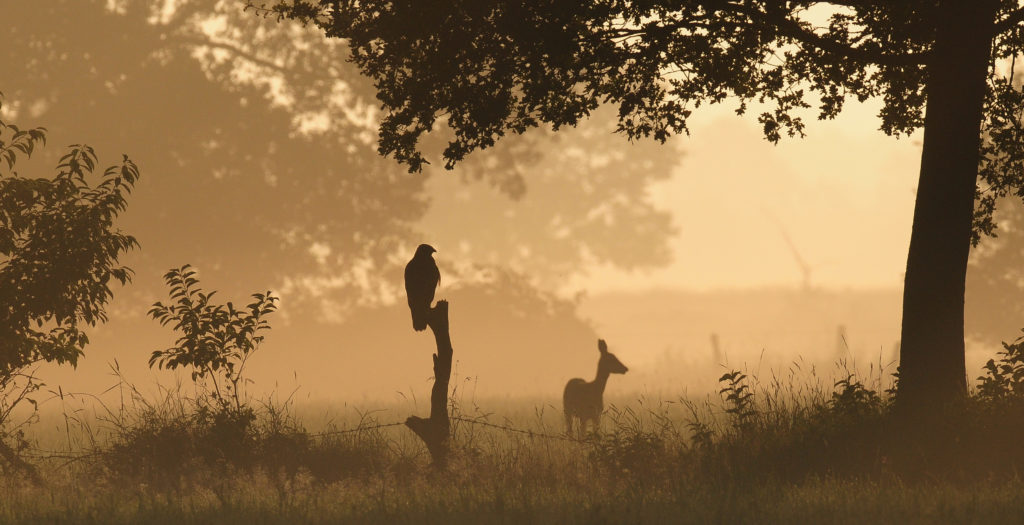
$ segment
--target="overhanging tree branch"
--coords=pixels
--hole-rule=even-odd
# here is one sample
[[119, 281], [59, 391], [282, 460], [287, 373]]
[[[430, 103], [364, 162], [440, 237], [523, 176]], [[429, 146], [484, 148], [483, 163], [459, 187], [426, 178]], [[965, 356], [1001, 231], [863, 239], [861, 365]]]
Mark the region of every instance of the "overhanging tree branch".
[[993, 34], [996, 35], [1000, 34], [1008, 30], [1024, 21], [1024, 7], [1011, 13], [1003, 19], [996, 22], [993, 29]]
[[813, 2], [809, 2], [809, 4], [822, 4], [855, 8], [861, 8], [886, 5], [890, 1], [886, 0], [822, 0], [824, 1]]
[[[780, 34], [816, 48], [827, 53], [858, 61], [864, 63], [893, 66], [925, 65], [928, 57], [928, 53], [908, 53], [892, 54], [859, 47], [855, 47], [821, 36], [800, 24], [797, 20], [783, 16], [778, 16], [741, 4], [723, 2], [719, 9], [732, 11], [746, 16], [754, 22], [762, 25], [767, 29], [774, 29]], [[841, 2], [828, 2], [837, 4], [848, 5]], [[857, 4], [856, 1], [848, 4]]]
[[180, 41], [197, 46], [223, 50], [249, 61], [256, 65], [284, 73], [288, 73], [291, 71], [286, 67], [266, 59], [260, 57], [250, 52], [244, 50], [235, 45], [224, 42], [217, 42], [206, 38], [194, 37], [182, 37]]
[[[686, 19], [673, 21], [669, 23], [651, 22], [640, 27], [628, 28], [619, 27], [599, 31], [600, 35], [620, 39], [626, 39], [639, 36], [653, 36], [657, 32], [688, 30], [708, 30], [714, 25], [727, 25], [734, 26], [738, 29], [747, 26], [756, 26], [759, 30], [773, 32], [818, 49], [826, 53], [861, 62], [890, 66], [925, 65], [929, 53], [885, 53], [876, 50], [857, 47], [822, 36], [802, 25], [796, 19], [776, 15], [740, 4], [723, 2], [716, 3], [705, 18], [688, 14]], [[713, 14], [717, 11], [726, 11], [745, 16], [750, 22], [746, 24], [739, 22], [728, 23], [722, 20], [715, 20]], [[831, 4], [850, 6], [859, 6], [872, 3], [851, 1], [852, 2], [823, 2]]]

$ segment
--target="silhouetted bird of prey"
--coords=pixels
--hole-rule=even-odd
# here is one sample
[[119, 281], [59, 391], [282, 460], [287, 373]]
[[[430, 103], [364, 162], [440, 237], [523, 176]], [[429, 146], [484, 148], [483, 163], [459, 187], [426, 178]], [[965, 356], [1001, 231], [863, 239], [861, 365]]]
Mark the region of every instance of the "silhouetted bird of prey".
[[429, 312], [433, 301], [436, 288], [440, 280], [439, 270], [432, 256], [436, 251], [432, 246], [425, 244], [420, 244], [417, 249], [415, 254], [405, 268], [405, 286], [414, 330], [423, 331], [427, 328]]

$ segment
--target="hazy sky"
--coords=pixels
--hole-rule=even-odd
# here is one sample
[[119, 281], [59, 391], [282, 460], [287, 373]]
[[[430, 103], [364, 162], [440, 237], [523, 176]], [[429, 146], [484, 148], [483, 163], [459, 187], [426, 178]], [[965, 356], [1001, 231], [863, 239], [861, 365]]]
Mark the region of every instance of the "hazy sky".
[[691, 137], [680, 137], [685, 155], [671, 180], [653, 188], [656, 203], [672, 212], [679, 232], [674, 241], [674, 261], [669, 267], [651, 272], [625, 272], [604, 268], [578, 283], [595, 292], [599, 290], [672, 287], [698, 289], [769, 286], [800, 286], [804, 276], [786, 240], [787, 234], [810, 269], [810, 285], [833, 288], [902, 286], [920, 157], [920, 135], [897, 139], [878, 132], [877, 103], [850, 104], [836, 121], [808, 121], [806, 138], [784, 140], [775, 146], [763, 139], [755, 115], [735, 116], [729, 103], [697, 111], [691, 123]]
[[[254, 291], [270, 288], [284, 296], [272, 333], [251, 370], [261, 389], [296, 383], [315, 395], [382, 395], [427, 391], [432, 340], [408, 329], [408, 311], [401, 293], [401, 268], [416, 242], [435, 242], [444, 275], [438, 296], [451, 300], [461, 374], [479, 376], [483, 390], [504, 394], [531, 385], [545, 395], [557, 395], [567, 378], [593, 374], [596, 338], [605, 337], [633, 371], [620, 386], [626, 390], [669, 380], [676, 386], [717, 379], [721, 369], [708, 335], [719, 336], [722, 356], [735, 362], [813, 354], [824, 362], [852, 355], [889, 358], [899, 327], [899, 304], [920, 154], [917, 136], [897, 140], [878, 133], [877, 104], [850, 104], [836, 121], [816, 122], [814, 110], [805, 111], [808, 137], [772, 145], [762, 138], [755, 107], [743, 117], [734, 115], [735, 101], [698, 109], [690, 122], [691, 135], [659, 147], [627, 147], [625, 137], [610, 136], [612, 109], [577, 129], [505, 139], [490, 152], [476, 152], [453, 173], [436, 168], [418, 175], [373, 154], [373, 126], [344, 124], [353, 116], [329, 104], [334, 134], [295, 136], [293, 123], [322, 110], [333, 92], [351, 93], [357, 110], [375, 106], [372, 87], [332, 51], [302, 53], [294, 61], [294, 112], [256, 102], [267, 95], [246, 61], [205, 53], [194, 42], [220, 27], [170, 29], [107, 13], [88, 3], [66, 2], [53, 15], [26, 7], [8, 10], [11, 48], [0, 54], [0, 63], [13, 73], [1, 82], [10, 108], [24, 107], [18, 124], [48, 126], [53, 155], [65, 144], [81, 140], [97, 147], [104, 165], [127, 151], [144, 173], [121, 224], [143, 244], [124, 261], [138, 271], [134, 285], [117, 291], [110, 308], [112, 322], [91, 332], [92, 346], [77, 370], [64, 366], [48, 378], [90, 392], [110, 385], [108, 365], [116, 359], [133, 378], [146, 378], [149, 352], [173, 343], [176, 334], [145, 317], [150, 304], [166, 297], [161, 274], [188, 261], [200, 268], [204, 286], [238, 302]], [[282, 50], [323, 44], [322, 35], [227, 10], [217, 42], [233, 42], [273, 62], [293, 64]], [[661, 261], [665, 223], [641, 198], [648, 183], [653, 203], [672, 215], [671, 262], [641, 273], [598, 267], [567, 280], [587, 249], [625, 266]], [[884, 288], [879, 292], [805, 294], [780, 290], [744, 293], [687, 293], [678, 290], [798, 288], [806, 281], [787, 238], [809, 267], [809, 285], [820, 288]], [[494, 266], [499, 262], [523, 273], [460, 289], [455, 264]], [[389, 257], [399, 264], [370, 286], [332, 289], [371, 274], [353, 261]], [[302, 292], [282, 284], [282, 275], [308, 277], [316, 310], [308, 316], [292, 314]], [[528, 188], [519, 201], [493, 187], [520, 171]], [[566, 292], [587, 292], [583, 303], [548, 301], [546, 292], [561, 284]], [[391, 305], [361, 301], [363, 288], [391, 290]], [[82, 53], [82, 60], [50, 61], [49, 44], [64, 53]], [[678, 153], [678, 164], [666, 181], [661, 178]], [[307, 71], [331, 71], [323, 80]], [[634, 289], [641, 294], [601, 294]]]

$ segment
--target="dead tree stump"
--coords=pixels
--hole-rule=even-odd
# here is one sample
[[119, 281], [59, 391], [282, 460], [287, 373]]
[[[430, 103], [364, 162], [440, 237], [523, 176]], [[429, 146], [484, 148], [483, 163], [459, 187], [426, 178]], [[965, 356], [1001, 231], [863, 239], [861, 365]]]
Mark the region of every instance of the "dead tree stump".
[[430, 311], [428, 322], [436, 341], [437, 353], [433, 354], [433, 362], [434, 382], [431, 394], [431, 409], [429, 418], [414, 416], [407, 418], [405, 424], [424, 441], [431, 456], [434, 467], [443, 469], [447, 464], [449, 448], [450, 428], [447, 403], [448, 399], [448, 389], [452, 367], [453, 351], [449, 332], [448, 305], [447, 301], [441, 300]]

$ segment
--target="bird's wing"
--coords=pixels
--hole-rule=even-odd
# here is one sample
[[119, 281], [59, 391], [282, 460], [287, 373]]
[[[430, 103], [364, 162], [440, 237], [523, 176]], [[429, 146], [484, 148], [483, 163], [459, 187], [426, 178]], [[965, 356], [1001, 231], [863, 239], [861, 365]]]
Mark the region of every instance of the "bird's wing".
[[408, 303], [412, 306], [417, 300], [419, 296], [419, 283], [416, 260], [412, 259], [407, 265], [404, 272], [405, 282], [405, 287], [407, 294]]

